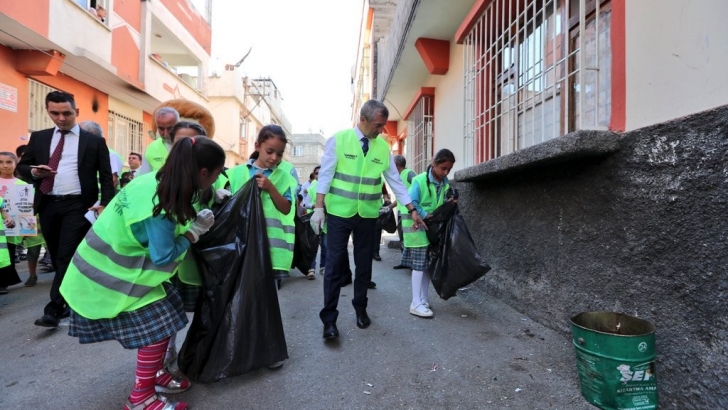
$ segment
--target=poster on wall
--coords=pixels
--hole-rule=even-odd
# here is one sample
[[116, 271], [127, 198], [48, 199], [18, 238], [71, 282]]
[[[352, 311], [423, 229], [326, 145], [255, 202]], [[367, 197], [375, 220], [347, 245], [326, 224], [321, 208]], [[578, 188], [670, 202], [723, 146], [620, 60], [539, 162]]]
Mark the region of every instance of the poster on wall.
[[5, 236], [36, 236], [38, 232], [36, 217], [33, 212], [34, 190], [33, 186], [29, 184], [12, 184], [0, 183], [0, 197], [4, 198], [3, 208], [15, 222], [15, 228], [9, 228], [5, 227]]
[[14, 112], [17, 112], [18, 100], [18, 92], [17, 88], [11, 86], [6, 84], [0, 83], [0, 108], [3, 109]]

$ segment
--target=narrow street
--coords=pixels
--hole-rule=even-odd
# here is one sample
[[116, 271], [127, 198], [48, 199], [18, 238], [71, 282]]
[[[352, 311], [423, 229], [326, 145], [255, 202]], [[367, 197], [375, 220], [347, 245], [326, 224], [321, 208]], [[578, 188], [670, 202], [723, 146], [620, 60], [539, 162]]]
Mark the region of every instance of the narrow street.
[[[501, 302], [467, 288], [456, 297], [444, 302], [431, 291], [434, 319], [422, 319], [409, 314], [410, 287], [408, 271], [391, 269], [399, 260], [399, 250], [381, 247], [382, 262], [374, 262], [374, 279], [378, 288], [369, 292], [369, 314], [373, 323], [367, 330], [357, 329], [351, 301], [351, 284], [342, 290], [338, 326], [342, 336], [334, 343], [324, 343], [318, 313], [322, 303], [322, 276], [311, 282], [297, 271], [284, 281], [279, 295], [290, 358], [280, 370], [264, 369], [209, 385], [195, 384], [191, 390], [178, 396], [189, 403], [191, 409], [504, 409], [592, 409], [580, 394], [573, 349], [567, 336], [542, 327]], [[67, 319], [59, 329], [47, 330], [34, 326], [33, 321], [42, 313], [53, 274], [39, 274], [39, 284], [30, 289], [16, 284], [8, 295], [0, 296], [0, 363], [0, 409], [121, 409], [133, 384], [136, 352], [124, 350], [116, 341], [82, 346], [67, 334]], [[21, 279], [27, 279], [26, 263], [18, 265]], [[177, 344], [181, 347], [184, 335], [179, 334]]]

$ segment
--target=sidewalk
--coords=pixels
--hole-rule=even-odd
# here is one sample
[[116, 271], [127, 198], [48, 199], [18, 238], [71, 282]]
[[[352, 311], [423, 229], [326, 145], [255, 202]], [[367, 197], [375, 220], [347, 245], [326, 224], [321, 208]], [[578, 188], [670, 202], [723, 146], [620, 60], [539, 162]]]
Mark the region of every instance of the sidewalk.
[[[323, 302], [322, 277], [310, 282], [300, 272], [292, 271], [291, 278], [284, 280], [279, 295], [290, 358], [278, 372], [264, 369], [209, 385], [197, 385], [176, 398], [189, 402], [191, 409], [430, 409], [594, 409], [580, 395], [573, 349], [567, 337], [538, 325], [501, 302], [468, 288], [446, 302], [437, 298], [432, 289], [433, 320], [409, 315], [410, 287], [408, 271], [390, 269], [399, 262], [399, 250], [381, 247], [382, 262], [373, 262], [377, 289], [369, 291], [369, 314], [373, 323], [369, 329], [357, 329], [351, 300], [353, 288], [350, 284], [342, 290], [338, 325], [341, 335], [337, 343], [324, 343], [318, 313]], [[32, 288], [12, 287], [10, 294], [0, 296], [0, 339], [2, 368], [0, 372], [0, 408], [121, 409], [134, 381], [135, 351], [126, 351], [115, 342], [81, 345], [67, 334], [67, 324], [64, 320], [58, 330], [45, 330], [33, 325], [47, 299], [53, 274], [39, 274], [39, 284]], [[20, 263], [21, 279], [26, 280], [25, 263]], [[184, 336], [180, 333], [177, 344], [181, 346]]]

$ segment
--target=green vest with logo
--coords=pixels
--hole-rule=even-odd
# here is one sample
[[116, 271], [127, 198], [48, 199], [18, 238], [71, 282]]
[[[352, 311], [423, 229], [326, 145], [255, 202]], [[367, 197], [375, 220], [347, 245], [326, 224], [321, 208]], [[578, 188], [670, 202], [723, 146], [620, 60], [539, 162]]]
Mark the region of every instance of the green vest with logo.
[[[408, 191], [411, 186], [412, 182], [414, 180], [414, 176], [411, 180], [407, 180], [410, 173], [415, 173], [411, 169], [405, 168], [400, 174], [400, 178]], [[403, 218], [408, 212], [406, 206], [398, 198], [397, 203], [397, 208], [399, 213]]]
[[[0, 269], [11, 265], [11, 260], [8, 248], [7, 240], [5, 235], [4, 224], [0, 222]], [[0, 207], [1, 209], [4, 203], [4, 199], [0, 196]]]
[[[412, 186], [418, 185], [420, 192], [420, 197], [419, 206], [429, 214], [435, 210], [445, 202], [445, 194], [449, 187], [449, 183], [445, 182], [441, 185], [439, 195], [437, 192], [437, 187], [428, 181], [428, 173], [427, 171], [415, 177], [412, 181]], [[401, 214], [404, 246], [410, 248], [424, 247], [430, 245], [424, 228], [413, 229], [414, 223], [411, 213]]]
[[145, 158], [148, 163], [153, 171], [158, 171], [165, 162], [169, 154], [166, 146], [165, 146], [163, 138], [160, 137], [149, 144], [145, 152]]
[[354, 129], [350, 129], [335, 134], [337, 163], [334, 175], [326, 199], [327, 212], [338, 217], [347, 218], [358, 214], [364, 218], [377, 218], [382, 204], [382, 173], [388, 169], [390, 164], [390, 157], [389, 146], [383, 138], [379, 137], [369, 141], [369, 149], [368, 154], [364, 156], [360, 142]]
[[[157, 182], [154, 172], [136, 178], [114, 197], [78, 247], [64, 278], [60, 291], [71, 308], [79, 314], [90, 319], [113, 318], [122, 312], [135, 310], [165, 297], [166, 293], [162, 284], [173, 275], [183, 255], [163, 266], [157, 266], [151, 261], [148, 247], [143, 246], [133, 235], [131, 225], [152, 217]], [[174, 237], [181, 235], [187, 229], [184, 225], [176, 224]]]
[[[281, 213], [275, 206], [268, 192], [261, 191], [261, 197], [266, 223], [266, 231], [268, 238], [271, 257], [274, 270], [290, 271], [293, 259], [293, 252], [295, 240], [295, 225], [294, 221], [295, 207], [293, 203], [288, 214]], [[293, 194], [297, 185], [294, 177], [290, 173], [291, 169], [285, 160], [267, 177], [282, 196], [289, 188]], [[231, 193], [236, 193], [250, 178], [250, 171], [246, 164], [241, 164], [227, 171], [230, 182]]]

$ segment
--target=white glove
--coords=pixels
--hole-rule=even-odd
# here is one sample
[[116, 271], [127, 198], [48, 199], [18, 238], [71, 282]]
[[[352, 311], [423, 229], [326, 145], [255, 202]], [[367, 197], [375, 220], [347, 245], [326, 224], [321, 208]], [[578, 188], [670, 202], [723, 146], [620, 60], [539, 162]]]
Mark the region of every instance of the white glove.
[[380, 207], [379, 213], [380, 215], [388, 213], [391, 211], [391, 208], [390, 208], [386, 206], [381, 208]]
[[191, 233], [194, 239], [191, 243], [196, 243], [199, 239], [199, 237], [209, 231], [214, 223], [214, 215], [212, 211], [208, 209], [205, 209], [198, 212], [197, 216], [190, 226], [187, 232]]
[[325, 218], [324, 209], [322, 208], [314, 208], [313, 214], [310, 220], [311, 227], [313, 228], [314, 232], [318, 235], [322, 228], [324, 223]]
[[228, 198], [232, 195], [232, 193], [224, 188], [221, 188], [216, 190], [215, 195], [215, 203], [217, 204], [221, 204]]

